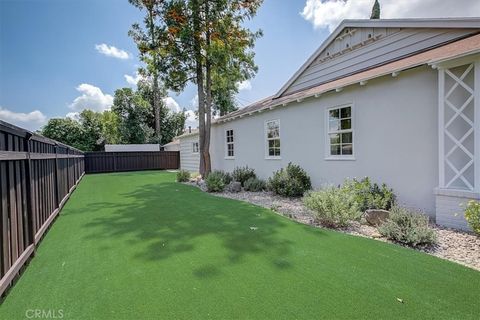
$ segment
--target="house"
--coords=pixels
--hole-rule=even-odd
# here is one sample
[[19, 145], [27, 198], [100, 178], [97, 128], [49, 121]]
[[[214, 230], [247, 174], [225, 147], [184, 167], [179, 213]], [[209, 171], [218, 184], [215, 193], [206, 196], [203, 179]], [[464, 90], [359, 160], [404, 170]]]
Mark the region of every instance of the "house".
[[179, 140], [175, 138], [173, 141], [166, 144], [162, 146], [164, 151], [180, 151], [180, 140]]
[[[460, 205], [469, 199], [480, 199], [480, 48], [480, 18], [444, 19], [345, 20], [338, 27], [278, 92], [272, 96], [215, 120], [212, 127], [211, 155], [213, 169], [232, 171], [235, 167], [247, 165], [254, 168], [260, 177], [267, 178], [275, 171], [293, 162], [303, 167], [311, 177], [314, 188], [327, 184], [341, 184], [346, 178], [368, 176], [377, 182], [386, 183], [394, 189], [401, 204], [422, 210], [438, 223], [446, 226], [467, 229]], [[192, 145], [198, 138], [189, 136], [190, 141], [183, 144], [181, 152], [195, 150]]]
[[190, 126], [187, 131], [183, 134], [175, 138], [179, 140], [180, 152], [180, 168], [192, 172], [199, 172], [200, 155], [199, 152], [199, 132], [197, 128], [192, 130]]

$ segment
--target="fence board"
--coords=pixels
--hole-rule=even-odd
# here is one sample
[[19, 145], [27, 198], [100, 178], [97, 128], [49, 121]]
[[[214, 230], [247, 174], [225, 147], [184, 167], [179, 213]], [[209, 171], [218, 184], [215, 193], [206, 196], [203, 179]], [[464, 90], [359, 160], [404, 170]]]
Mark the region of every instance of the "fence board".
[[115, 172], [128, 171], [151, 170], [179, 169], [179, 151], [143, 151], [141, 152], [89, 152], [85, 153], [85, 173]]
[[34, 254], [36, 246], [57, 215], [67, 199], [84, 175], [84, 154], [78, 150], [4, 122], [0, 120], [0, 241], [0, 296], [5, 293], [30, 257]]

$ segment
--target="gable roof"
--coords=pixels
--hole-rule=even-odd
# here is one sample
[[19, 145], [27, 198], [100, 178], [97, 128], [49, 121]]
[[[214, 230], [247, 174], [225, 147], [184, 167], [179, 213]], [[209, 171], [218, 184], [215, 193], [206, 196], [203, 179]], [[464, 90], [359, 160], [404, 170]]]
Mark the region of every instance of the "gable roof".
[[226, 122], [249, 115], [275, 108], [285, 106], [290, 103], [299, 102], [306, 98], [317, 97], [322, 94], [334, 90], [340, 90], [346, 86], [357, 84], [365, 84], [368, 80], [387, 75], [395, 76], [401, 71], [424, 65], [432, 65], [432, 68], [438, 63], [448, 60], [474, 54], [480, 54], [480, 34], [478, 34], [426, 51], [361, 72], [294, 93], [277, 98], [272, 96], [254, 103], [242, 109], [230, 113], [215, 120], [214, 123]]
[[353, 20], [347, 19], [342, 21], [339, 25], [320, 46], [280, 89], [273, 97], [278, 98], [284, 93], [320, 55], [342, 32], [346, 28], [365, 28], [369, 27], [376, 28], [429, 28], [456, 29], [463, 28], [467, 29], [472, 28], [480, 29], [480, 18], [439, 18], [435, 19], [357, 19]]

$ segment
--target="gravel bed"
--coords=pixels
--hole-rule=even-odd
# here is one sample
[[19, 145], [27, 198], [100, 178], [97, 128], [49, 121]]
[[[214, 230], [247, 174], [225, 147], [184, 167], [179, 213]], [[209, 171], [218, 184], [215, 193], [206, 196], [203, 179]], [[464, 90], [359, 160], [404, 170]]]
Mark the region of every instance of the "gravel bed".
[[[446, 228], [435, 225], [433, 227], [437, 237], [437, 244], [429, 247], [420, 247], [415, 249], [435, 256], [455, 262], [480, 271], [480, 238], [474, 234]], [[305, 224], [321, 227], [313, 218], [309, 211], [303, 205], [301, 199], [291, 199], [278, 196], [268, 192], [247, 192], [244, 191], [236, 193], [225, 192], [221, 193], [215, 193], [214, 195], [221, 197], [245, 201], [251, 203], [270, 209], [289, 218]], [[347, 227], [336, 231], [338, 231], [358, 236], [366, 237], [385, 242], [392, 242], [380, 235], [376, 228], [359, 222], [353, 222]], [[194, 183], [188, 183], [192, 185], [197, 185]]]

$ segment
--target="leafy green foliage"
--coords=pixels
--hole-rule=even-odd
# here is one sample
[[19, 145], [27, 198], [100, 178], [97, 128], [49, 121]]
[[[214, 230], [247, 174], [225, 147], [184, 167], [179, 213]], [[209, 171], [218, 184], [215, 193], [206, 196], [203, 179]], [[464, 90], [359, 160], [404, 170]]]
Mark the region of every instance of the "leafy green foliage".
[[480, 202], [474, 200], [470, 200], [467, 204], [464, 214], [465, 218], [470, 226], [474, 232], [480, 235]]
[[342, 227], [347, 225], [350, 221], [359, 219], [361, 215], [358, 204], [355, 199], [355, 195], [344, 188], [340, 188], [332, 186], [328, 186], [318, 191], [312, 191], [307, 193], [303, 199], [305, 206], [313, 212], [315, 219], [323, 225], [329, 227]]
[[380, 13], [381, 13], [380, 9], [380, 5], [378, 1], [379, 0], [375, 0], [374, 5], [373, 5], [371, 14], [370, 19], [380, 19]]
[[395, 207], [391, 209], [389, 218], [378, 228], [379, 232], [390, 240], [396, 241], [414, 247], [420, 245], [430, 245], [435, 243], [436, 239], [435, 233], [429, 226], [428, 217], [419, 212], [414, 211], [401, 207]]
[[306, 172], [300, 166], [290, 163], [289, 163], [286, 168], [283, 168], [275, 172], [273, 176], [268, 180], [268, 188], [278, 195], [289, 197], [298, 197], [302, 196], [306, 191], [311, 189], [311, 182], [310, 178]]
[[87, 145], [84, 140], [84, 134], [82, 126], [79, 122], [69, 118], [51, 118], [42, 130], [42, 135], [84, 151], [90, 150], [90, 146]]
[[187, 170], [179, 170], [176, 175], [176, 181], [179, 182], [188, 182], [191, 176], [189, 171]]
[[224, 189], [226, 184], [225, 183], [224, 176], [225, 178], [225, 173], [221, 171], [212, 171], [207, 177], [205, 180], [208, 192], [222, 192]]
[[244, 189], [245, 191], [258, 192], [265, 190], [266, 186], [266, 184], [264, 180], [259, 179], [255, 177], [251, 177], [245, 181], [244, 185]]
[[354, 179], [345, 181], [343, 187], [348, 191], [354, 194], [355, 200], [358, 204], [360, 209], [362, 212], [368, 209], [381, 209], [388, 210], [394, 206], [396, 197], [391, 188], [388, 188], [386, 184], [382, 184], [381, 187], [376, 183], [372, 183], [368, 177], [366, 177], [361, 180]]
[[255, 170], [252, 168], [250, 168], [247, 166], [243, 167], [236, 167], [233, 172], [232, 176], [234, 181], [240, 182], [242, 186], [243, 187], [246, 181], [250, 178], [256, 178]]

